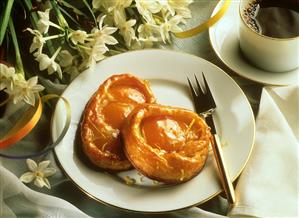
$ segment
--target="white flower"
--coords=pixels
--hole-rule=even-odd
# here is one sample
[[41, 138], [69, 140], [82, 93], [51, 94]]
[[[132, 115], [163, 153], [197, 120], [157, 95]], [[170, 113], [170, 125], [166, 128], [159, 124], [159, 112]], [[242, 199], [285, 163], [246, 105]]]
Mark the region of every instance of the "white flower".
[[118, 12], [114, 12], [116, 13], [116, 22], [119, 28], [120, 33], [123, 37], [127, 46], [130, 47], [131, 43], [132, 40], [136, 39], [135, 32], [135, 31], [132, 27], [136, 24], [136, 20], [134, 19], [127, 20], [123, 19], [123, 18]]
[[152, 15], [153, 14], [160, 12], [162, 5], [158, 2], [155, 0], [150, 0], [152, 1], [146, 0], [135, 0], [137, 9], [140, 14], [141, 14], [148, 23], [155, 23], [155, 22]]
[[158, 41], [158, 36], [160, 36], [160, 29], [158, 25], [150, 24], [141, 24], [138, 28], [139, 38], [145, 39], [143, 40], [150, 39], [152, 41]]
[[13, 85], [4, 91], [14, 98], [13, 99], [14, 104], [19, 103], [17, 102], [23, 101], [33, 106], [35, 105], [35, 93], [37, 93], [43, 90], [45, 88], [41, 85], [37, 84], [38, 80], [37, 76], [30, 78], [27, 82], [22, 75], [23, 74], [14, 74], [13, 81]]
[[160, 31], [163, 42], [166, 43], [166, 41], [170, 41], [170, 37], [169, 32], [179, 32], [183, 30], [178, 26], [182, 21], [183, 20], [182, 16], [178, 15], [176, 15], [169, 20], [168, 21], [169, 14], [165, 16], [165, 21], [160, 27]]
[[74, 58], [73, 57], [68, 50], [62, 50], [59, 54], [59, 65], [62, 67], [66, 67], [72, 64]]
[[82, 51], [82, 56], [83, 60], [80, 66], [79, 67], [80, 70], [94, 66], [96, 62], [97, 62], [104, 59], [107, 56], [103, 55], [107, 52], [107, 47], [104, 45], [96, 45]]
[[84, 42], [87, 37], [87, 33], [85, 31], [79, 30], [75, 30], [77, 31], [73, 31], [72, 34], [71, 32], [69, 36], [72, 42], [76, 45], [77, 45], [79, 41], [79, 43], [84, 43]]
[[15, 73], [15, 69], [12, 67], [8, 67], [4, 64], [0, 64], [0, 90], [3, 90], [10, 95], [13, 99], [14, 104], [19, 103], [17, 102], [23, 101], [33, 106], [34, 106], [35, 102], [35, 93], [37, 93], [43, 90], [45, 88], [42, 86], [37, 84], [38, 79], [37, 76], [30, 78], [27, 82], [25, 79], [23, 75], [19, 73], [17, 74]]
[[34, 50], [35, 52], [37, 48], [38, 50], [38, 52], [41, 53], [43, 45], [45, 42], [45, 40], [40, 32], [36, 30], [33, 30], [29, 28], [25, 29], [31, 33], [31, 34], [35, 35], [33, 39], [32, 43], [30, 47], [30, 53], [34, 52]]
[[91, 43], [94, 43], [96, 45], [102, 45], [106, 44], [110, 45], [114, 45], [118, 43], [118, 41], [112, 36], [110, 35], [117, 31], [117, 29], [118, 28], [106, 26], [108, 25], [103, 26], [103, 22], [106, 16], [101, 16], [103, 17], [98, 17], [99, 23], [99, 29], [95, 28], [92, 31], [91, 37], [92, 35], [94, 39], [94, 42]]
[[61, 77], [62, 79], [62, 73], [61, 68], [59, 64], [55, 62], [55, 58], [56, 58], [61, 48], [61, 47], [57, 49], [57, 50], [51, 58], [49, 58], [49, 56], [45, 54], [36, 54], [36, 56], [35, 60], [39, 62], [39, 68], [41, 71], [47, 69], [49, 75], [54, 74], [52, 73], [57, 72], [60, 79]]
[[107, 56], [103, 55], [110, 49], [105, 45], [114, 45], [118, 43], [118, 41], [112, 36], [110, 35], [113, 34], [117, 29], [118, 28], [106, 26], [108, 25], [103, 26], [103, 22], [106, 16], [102, 16], [97, 19], [99, 23], [99, 28], [94, 28], [88, 36], [88, 38], [84, 44], [80, 48], [83, 61], [79, 67], [80, 70], [93, 66], [95, 63], [105, 58]]
[[[101, 30], [94, 28], [92, 31], [93, 39], [92, 41], [85, 44], [86, 46], [90, 46], [91, 47], [100, 45], [101, 46], [105, 46], [105, 44], [112, 45], [114, 45], [118, 43], [118, 42], [113, 36], [109, 35], [114, 32], [114, 31], [118, 29], [116, 28], [109, 27], [105, 27]], [[109, 50], [107, 46], [106, 48], [107, 52]]]
[[35, 185], [40, 188], [41, 188], [44, 186], [45, 186], [49, 189], [51, 189], [50, 183], [46, 177], [52, 176], [56, 171], [56, 169], [51, 167], [48, 167], [50, 163], [50, 161], [49, 160], [40, 162], [37, 166], [37, 164], [36, 162], [30, 159], [27, 159], [26, 162], [30, 172], [27, 172], [22, 175], [21, 174], [20, 180], [25, 183], [29, 183], [33, 181], [34, 181], [34, 185]]
[[[108, 18], [110, 18], [112, 16], [114, 20], [114, 23], [117, 27], [118, 25], [116, 15], [117, 13], [117, 16], [121, 16], [125, 21], [126, 19], [126, 14], [125, 10], [126, 8], [131, 6], [132, 2], [132, 0], [93, 0], [93, 4], [96, 6], [99, 6], [104, 8], [104, 11], [107, 11]], [[110, 19], [107, 20], [110, 21]]]
[[98, 8], [103, 7], [105, 9], [109, 12], [111, 12], [107, 10], [110, 6], [111, 6], [111, 2], [113, 1], [110, 0], [93, 0], [92, 3], [93, 8], [96, 9], [100, 9]]
[[125, 8], [129, 7], [131, 5], [132, 1], [133, 0], [93, 0], [92, 2], [93, 8], [98, 9], [101, 7], [102, 7], [110, 13], [111, 12], [116, 9]]
[[45, 12], [39, 11], [37, 12], [40, 18], [37, 23], [37, 27], [39, 31], [39, 32], [43, 33], [47, 33], [50, 25], [49, 17], [50, 9], [46, 9]]
[[127, 46], [130, 47], [131, 43], [132, 40], [136, 38], [135, 34], [135, 30], [132, 27], [136, 24], [136, 20], [135, 19], [131, 19], [129, 20], [124, 23], [120, 25], [120, 34], [123, 36]]
[[14, 74], [15, 74], [15, 68], [6, 66], [5, 64], [0, 63], [0, 91], [6, 88], [7, 88], [11, 87], [12, 83], [12, 79]]
[[194, 1], [192, 0], [157, 0], [162, 6], [164, 11], [169, 11], [172, 16], [177, 15], [179, 15], [183, 17], [184, 18], [191, 18], [191, 12], [189, 8], [187, 7]]
[[184, 18], [191, 18], [191, 10], [187, 7], [194, 1], [192, 0], [179, 0], [181, 1], [173, 0], [168, 0], [169, 4], [170, 11], [172, 11], [172, 13], [170, 14], [174, 15], [174, 10], [176, 13], [176, 15], [179, 15], [183, 17]]

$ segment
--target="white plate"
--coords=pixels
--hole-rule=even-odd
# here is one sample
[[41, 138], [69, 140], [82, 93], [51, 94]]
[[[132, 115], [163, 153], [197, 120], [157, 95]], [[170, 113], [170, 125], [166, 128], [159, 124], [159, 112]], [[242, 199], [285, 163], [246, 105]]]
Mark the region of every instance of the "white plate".
[[[220, 193], [221, 189], [213, 157], [211, 153], [205, 166], [201, 173], [190, 181], [180, 185], [164, 187], [129, 186], [122, 182], [114, 176], [92, 169], [82, 162], [77, 153], [74, 144], [75, 137], [79, 122], [86, 103], [102, 82], [112, 75], [129, 72], [149, 81], [152, 89], [159, 103], [193, 109], [192, 101], [186, 81], [186, 76], [192, 77], [196, 74], [205, 73], [218, 106], [216, 113], [217, 127], [222, 138], [225, 143], [223, 150], [226, 163], [232, 178], [236, 179], [246, 164], [252, 149], [254, 138], [255, 126], [253, 114], [249, 103], [239, 86], [223, 71], [211, 63], [198, 57], [182, 53], [163, 50], [144, 50], [140, 51], [130, 52], [108, 58], [96, 65], [94, 71], [85, 71], [69, 85], [63, 95], [70, 102], [72, 109], [72, 120], [71, 125], [64, 139], [55, 149], [57, 158], [65, 172], [78, 187], [90, 196], [98, 201], [124, 209], [143, 212], [162, 212], [176, 210], [200, 204]], [[58, 102], [54, 116], [52, 128], [54, 141], [62, 129], [65, 118], [65, 110], [62, 102]]]
[[[232, 2], [228, 10], [222, 18], [213, 26], [209, 29], [210, 41], [213, 48], [216, 53], [223, 63], [227, 65], [231, 69], [239, 75], [251, 80], [265, 84], [276, 85], [284, 85], [299, 84], [299, 68], [292, 71], [286, 72], [277, 73], [265, 71], [256, 67], [248, 62], [243, 56], [239, 47], [238, 33], [239, 21], [239, 1], [232, 1]], [[223, 1], [222, 1], [217, 4], [212, 14], [213, 15], [218, 11]]]

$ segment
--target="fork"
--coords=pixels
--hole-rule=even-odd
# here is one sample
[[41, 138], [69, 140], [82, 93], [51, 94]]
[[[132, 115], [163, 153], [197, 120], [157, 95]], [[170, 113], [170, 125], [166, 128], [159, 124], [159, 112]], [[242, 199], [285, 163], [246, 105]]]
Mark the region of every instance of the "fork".
[[[204, 87], [200, 84], [196, 76], [194, 75], [197, 88], [194, 88], [189, 78], [187, 77], [188, 82], [191, 92], [195, 106], [196, 111], [200, 116], [204, 118], [206, 122], [209, 126], [211, 128], [212, 138], [211, 142], [213, 151], [216, 161], [221, 182], [222, 185], [229, 203], [232, 204], [235, 202], [235, 195], [233, 186], [226, 167], [224, 161], [220, 140], [217, 134], [215, 126], [212, 115], [216, 109], [216, 104], [213, 97], [205, 77], [203, 72], [202, 74], [204, 85]], [[205, 92], [203, 91], [205, 87]]]

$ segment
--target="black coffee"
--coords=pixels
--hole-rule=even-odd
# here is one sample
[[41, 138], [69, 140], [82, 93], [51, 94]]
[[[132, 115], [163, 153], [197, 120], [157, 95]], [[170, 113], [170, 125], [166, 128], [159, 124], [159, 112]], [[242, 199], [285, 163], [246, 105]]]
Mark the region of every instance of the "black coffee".
[[278, 38], [290, 38], [299, 36], [299, 0], [253, 0], [244, 10], [242, 15], [246, 22], [248, 26], [257, 32], [269, 37]]

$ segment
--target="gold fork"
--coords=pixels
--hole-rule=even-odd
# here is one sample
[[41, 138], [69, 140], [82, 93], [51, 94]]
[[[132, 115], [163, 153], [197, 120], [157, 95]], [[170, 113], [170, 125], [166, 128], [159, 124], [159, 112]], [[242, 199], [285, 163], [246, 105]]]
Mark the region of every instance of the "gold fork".
[[[204, 83], [204, 87], [202, 87], [198, 80], [196, 76], [194, 75], [197, 88], [196, 90], [187, 76], [187, 78], [190, 89], [192, 94], [193, 100], [195, 107], [197, 113], [205, 119], [206, 123], [210, 126], [213, 137], [212, 144], [213, 151], [216, 161], [220, 177], [221, 183], [225, 192], [228, 202], [232, 204], [235, 202], [235, 194], [233, 186], [226, 167], [225, 166], [220, 140], [217, 134], [214, 122], [212, 115], [216, 108], [216, 104], [212, 95], [205, 77], [203, 73], [202, 74]], [[203, 88], [206, 88], [204, 93]]]

